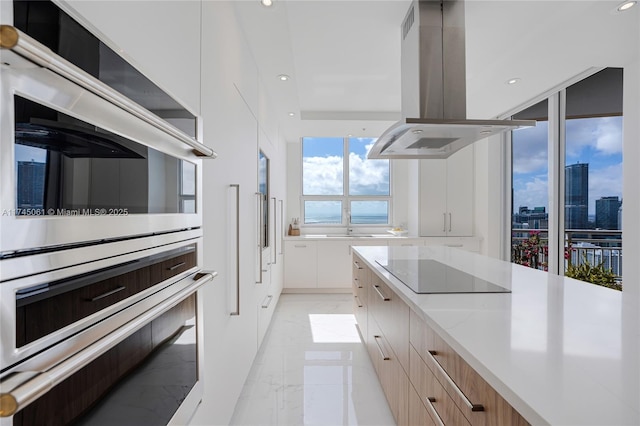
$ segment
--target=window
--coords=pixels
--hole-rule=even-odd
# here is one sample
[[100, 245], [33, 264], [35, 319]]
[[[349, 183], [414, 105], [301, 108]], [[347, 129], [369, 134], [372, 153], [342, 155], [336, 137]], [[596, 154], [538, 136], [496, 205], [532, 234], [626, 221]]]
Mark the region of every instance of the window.
[[376, 140], [371, 138], [317, 138], [307, 137], [302, 140], [302, 196], [304, 225], [388, 225], [390, 221], [391, 196], [390, 191], [390, 160], [370, 160], [365, 157]]
[[[551, 97], [515, 115], [514, 118], [538, 120], [537, 127], [512, 132], [512, 209], [511, 234], [512, 261], [536, 268], [546, 270], [549, 264], [549, 241], [557, 240], [558, 272], [599, 284], [620, 288], [622, 280], [622, 234], [620, 221], [622, 206], [622, 69], [607, 68], [558, 92]], [[588, 264], [598, 270], [592, 276], [599, 280], [606, 275], [609, 283], [597, 282], [576, 275], [578, 266]], [[557, 159], [560, 169], [554, 182], [549, 182], [549, 159]], [[553, 110], [558, 110], [553, 129], [549, 128], [549, 113]], [[548, 212], [549, 205], [556, 205], [562, 211]], [[557, 140], [548, 141], [548, 134], [558, 134]], [[548, 235], [549, 228], [557, 228], [557, 235]], [[552, 98], [556, 107], [551, 109]]]

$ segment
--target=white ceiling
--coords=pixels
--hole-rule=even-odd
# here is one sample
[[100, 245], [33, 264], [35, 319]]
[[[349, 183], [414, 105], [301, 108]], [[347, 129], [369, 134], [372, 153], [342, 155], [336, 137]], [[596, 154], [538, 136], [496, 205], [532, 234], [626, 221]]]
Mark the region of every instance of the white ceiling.
[[[274, 6], [267, 8], [255, 0], [235, 2], [240, 22], [253, 54], [263, 82], [281, 122], [281, 131], [287, 141], [294, 141], [303, 136], [378, 136], [400, 117], [400, 26], [411, 1], [406, 0], [274, 0]], [[508, 111], [524, 103], [593, 67], [622, 66], [638, 54], [640, 19], [639, 6], [624, 13], [614, 13], [618, 0], [583, 1], [579, 0], [554, 1], [534, 0], [466, 0], [467, 109], [469, 118], [490, 118]], [[521, 78], [520, 83], [510, 86], [504, 82], [511, 77]], [[281, 82], [276, 78], [280, 74], [291, 75], [291, 81]], [[288, 111], [296, 115], [288, 118]]]

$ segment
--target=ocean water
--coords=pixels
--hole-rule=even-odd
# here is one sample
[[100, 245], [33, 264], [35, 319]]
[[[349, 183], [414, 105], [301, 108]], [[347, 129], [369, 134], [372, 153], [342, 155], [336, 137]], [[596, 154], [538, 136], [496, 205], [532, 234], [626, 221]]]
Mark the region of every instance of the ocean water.
[[[351, 224], [388, 224], [388, 215], [352, 215], [351, 220]], [[315, 215], [311, 214], [305, 218], [305, 224], [341, 224], [341, 215]]]

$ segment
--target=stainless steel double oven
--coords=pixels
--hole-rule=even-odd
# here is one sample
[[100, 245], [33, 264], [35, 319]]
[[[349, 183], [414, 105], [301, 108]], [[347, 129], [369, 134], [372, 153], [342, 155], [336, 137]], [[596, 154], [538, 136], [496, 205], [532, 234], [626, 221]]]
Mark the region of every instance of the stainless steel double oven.
[[[202, 272], [202, 156], [215, 156], [212, 151], [59, 56], [13, 26], [3, 25], [0, 54], [0, 307], [0, 425], [122, 423], [113, 413], [125, 416], [128, 422], [149, 424], [186, 423], [202, 395], [201, 299], [199, 289], [216, 275]], [[161, 394], [152, 393], [144, 379], [157, 383], [162, 378], [170, 381], [159, 386]]]

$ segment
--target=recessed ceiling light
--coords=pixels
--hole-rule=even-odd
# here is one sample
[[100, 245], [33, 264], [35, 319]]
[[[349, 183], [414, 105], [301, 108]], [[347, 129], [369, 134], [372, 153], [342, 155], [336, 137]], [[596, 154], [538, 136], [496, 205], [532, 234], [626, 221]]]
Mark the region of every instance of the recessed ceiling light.
[[290, 79], [289, 75], [281, 74], [276, 77], [281, 81], [286, 81]]
[[415, 129], [411, 131], [413, 132], [411, 133], [417, 134], [421, 134], [423, 131], [420, 129]]
[[352, 134], [348, 134], [347, 137], [352, 137], [353, 135]]
[[260, 1], [263, 6], [268, 7], [272, 6], [273, 4], [272, 0], [262, 0]]
[[295, 113], [291, 112], [290, 112], [287, 114], [291, 117], [294, 117], [295, 115]]
[[508, 80], [507, 79], [506, 84], [512, 85], [518, 83], [520, 80], [520, 78], [512, 78]]
[[622, 3], [617, 7], [617, 11], [621, 12], [624, 11], [628, 10], [637, 4], [637, 1], [633, 0], [634, 1], [626, 1]]
[[493, 132], [490, 130], [484, 130], [480, 131], [480, 134], [484, 135], [488, 134], [490, 134]]

